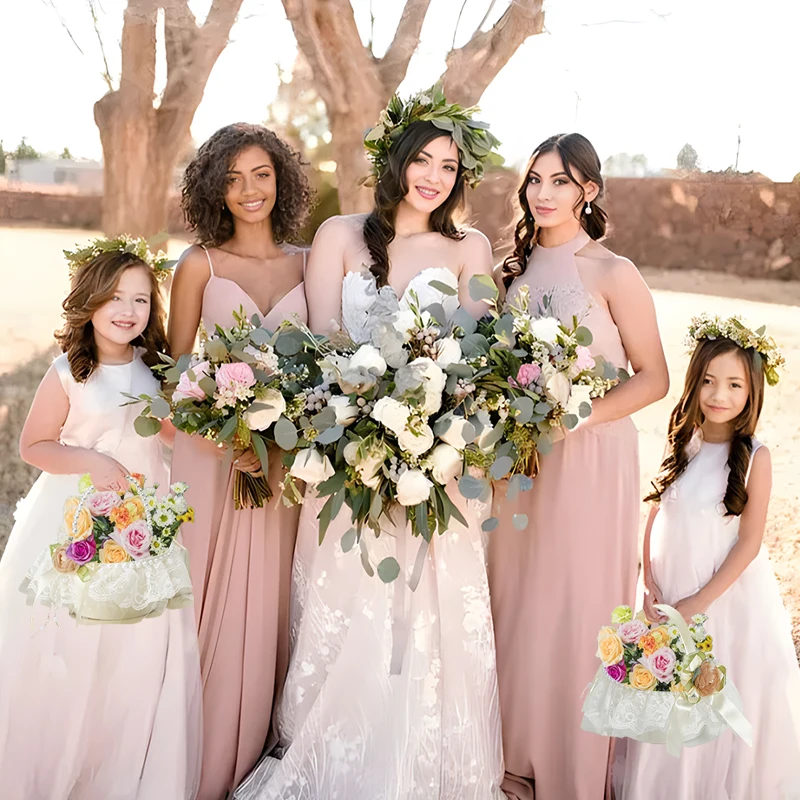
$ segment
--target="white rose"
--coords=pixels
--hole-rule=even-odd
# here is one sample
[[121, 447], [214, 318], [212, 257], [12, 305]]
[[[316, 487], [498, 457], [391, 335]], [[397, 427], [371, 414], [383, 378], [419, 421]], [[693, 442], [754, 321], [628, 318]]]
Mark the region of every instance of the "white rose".
[[371, 413], [371, 417], [393, 432], [398, 437], [406, 427], [411, 411], [408, 406], [393, 398], [387, 397], [382, 397], [376, 403]]
[[448, 418], [450, 423], [446, 430], [439, 434], [439, 439], [449, 445], [459, 450], [463, 450], [473, 440], [472, 435], [475, 429], [464, 417], [448, 415], [440, 420], [443, 426]]
[[277, 372], [279, 367], [278, 358], [272, 347], [267, 345], [265, 351], [251, 345], [247, 345], [242, 351], [253, 357], [257, 366], [266, 372], [271, 374]]
[[493, 432], [493, 428], [489, 412], [481, 408], [470, 420], [478, 432], [474, 442], [480, 449], [485, 449], [486, 441]]
[[561, 326], [559, 321], [552, 317], [540, 317], [535, 319], [531, 323], [531, 332], [536, 338], [549, 344], [555, 344], [558, 336], [561, 331]]
[[434, 358], [436, 362], [440, 367], [445, 368], [454, 363], [460, 361], [462, 354], [461, 348], [459, 342], [455, 339], [451, 337], [446, 337], [435, 342], [435, 354]]
[[394, 329], [403, 336], [404, 341], [407, 342], [411, 340], [411, 330], [417, 327], [416, 317], [413, 311], [409, 309], [400, 309], [395, 313], [392, 324]]
[[362, 369], [371, 373], [377, 376], [381, 376], [386, 372], [387, 366], [386, 362], [381, 355], [379, 349], [371, 345], [362, 345], [350, 359], [349, 365], [349, 369], [354, 370]]
[[298, 453], [290, 470], [291, 475], [311, 485], [317, 484], [333, 476], [334, 469], [328, 457], [323, 455], [313, 447], [302, 450]]
[[425, 394], [422, 412], [429, 416], [441, 409], [442, 397], [446, 381], [445, 373], [434, 361], [426, 357], [419, 357], [411, 362], [396, 373], [396, 384], [400, 383], [398, 376], [403, 370], [410, 369], [413, 376], [422, 383]]
[[420, 426], [416, 426], [416, 430], [412, 430], [407, 428], [398, 435], [398, 443], [403, 451], [415, 456], [420, 456], [429, 450], [432, 446], [434, 441], [434, 437], [432, 429], [426, 424]]
[[431, 453], [432, 469], [432, 474], [436, 482], [441, 485], [445, 485], [450, 481], [454, 479], [461, 474], [462, 469], [463, 457], [455, 448], [448, 444], [438, 444]]
[[246, 409], [242, 417], [250, 430], [264, 431], [278, 419], [286, 410], [286, 401], [279, 390], [272, 388], [266, 390], [262, 396], [255, 401], [253, 405], [264, 405], [270, 407], [253, 410]]
[[330, 354], [318, 363], [322, 373], [322, 377], [324, 382], [329, 384], [337, 381], [339, 375], [347, 369], [350, 359], [345, 356], [334, 354]]
[[358, 457], [358, 450], [360, 446], [360, 441], [350, 441], [345, 447], [343, 453], [345, 461], [348, 465], [353, 466], [356, 464]]
[[326, 405], [335, 409], [336, 417], [336, 424], [347, 426], [353, 423], [359, 417], [359, 408], [350, 401], [349, 397], [342, 395], [333, 396]]
[[361, 460], [358, 453], [361, 441], [349, 442], [344, 449], [344, 457], [347, 463], [354, 467], [361, 481], [368, 487], [372, 489], [378, 489], [382, 475], [382, 466], [385, 460], [386, 452], [382, 446], [371, 448]]
[[566, 375], [562, 372], [555, 372], [552, 376], [548, 378], [544, 389], [549, 400], [565, 407], [570, 397], [571, 383]]
[[577, 415], [580, 419], [579, 409], [582, 403], [588, 403], [591, 407], [591, 387], [583, 384], [573, 385], [569, 400], [566, 406], [566, 413]]
[[403, 473], [397, 482], [396, 487], [397, 501], [404, 506], [414, 506], [419, 504], [428, 500], [433, 483], [426, 477], [422, 471], [414, 469], [410, 469]]

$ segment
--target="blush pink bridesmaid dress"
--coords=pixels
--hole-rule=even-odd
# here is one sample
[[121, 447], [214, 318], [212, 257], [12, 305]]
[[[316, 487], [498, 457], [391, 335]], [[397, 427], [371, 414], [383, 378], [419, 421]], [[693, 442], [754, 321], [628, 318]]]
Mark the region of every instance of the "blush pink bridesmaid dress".
[[[173, 452], [172, 481], [185, 481], [190, 487], [187, 498], [195, 510], [195, 523], [184, 526], [184, 542], [189, 551], [197, 617], [204, 699], [204, 744], [202, 777], [198, 800], [221, 800], [246, 776], [261, 756], [269, 735], [274, 694], [283, 681], [288, 663], [289, 607], [292, 562], [300, 507], [286, 508], [278, 494], [283, 472], [279, 451], [270, 454], [269, 484], [275, 496], [263, 508], [234, 510], [233, 495], [234, 470], [229, 461], [221, 460], [209, 443], [178, 433]], [[234, 325], [232, 313], [242, 307], [248, 317], [258, 313], [265, 328], [275, 330], [284, 320], [297, 318], [307, 323], [307, 310], [303, 283], [296, 285], [264, 316], [250, 296], [234, 281], [215, 275], [211, 257], [207, 252], [211, 274], [203, 295], [202, 320], [206, 330]]]
[[[609, 756], [609, 739], [580, 730], [582, 695], [596, 671], [596, 635], [616, 605], [634, 602], [639, 504], [638, 434], [630, 417], [615, 421], [574, 431], [540, 459], [540, 471], [530, 492], [520, 494], [514, 502], [498, 501], [500, 525], [489, 537], [489, 577], [495, 628], [506, 778], [502, 788], [512, 799], [531, 800], [543, 800], [603, 800]], [[593, 297], [583, 285], [578, 267], [602, 268], [619, 258], [581, 231], [575, 239], [554, 248], [535, 247], [526, 270], [510, 287], [509, 300], [525, 284], [531, 288], [531, 307], [547, 296], [550, 313], [570, 325], [575, 314], [594, 335], [591, 352], [624, 369], [629, 363], [618, 330], [603, 299]], [[527, 513], [529, 526], [520, 532], [512, 525], [512, 514]]]

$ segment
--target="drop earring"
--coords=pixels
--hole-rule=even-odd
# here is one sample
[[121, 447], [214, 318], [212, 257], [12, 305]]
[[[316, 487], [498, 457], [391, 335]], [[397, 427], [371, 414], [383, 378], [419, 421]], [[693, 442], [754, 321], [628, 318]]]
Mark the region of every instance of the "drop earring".
[[592, 213], [591, 202], [587, 201], [584, 213], [587, 215], [591, 215]]

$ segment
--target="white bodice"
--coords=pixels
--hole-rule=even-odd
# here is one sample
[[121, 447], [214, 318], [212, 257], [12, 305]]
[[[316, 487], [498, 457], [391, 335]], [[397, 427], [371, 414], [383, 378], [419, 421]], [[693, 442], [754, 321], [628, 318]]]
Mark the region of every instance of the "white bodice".
[[399, 310], [408, 309], [413, 299], [412, 293], [416, 295], [418, 306], [421, 311], [433, 303], [440, 303], [449, 318], [459, 305], [458, 296], [446, 294], [430, 285], [430, 281], [440, 281], [458, 290], [458, 280], [451, 270], [444, 267], [425, 268], [412, 278], [402, 295], [399, 299], [394, 288], [388, 285], [378, 288], [375, 276], [367, 270], [359, 272], [350, 272], [345, 276], [342, 286], [342, 325], [356, 344], [368, 343], [377, 324]]

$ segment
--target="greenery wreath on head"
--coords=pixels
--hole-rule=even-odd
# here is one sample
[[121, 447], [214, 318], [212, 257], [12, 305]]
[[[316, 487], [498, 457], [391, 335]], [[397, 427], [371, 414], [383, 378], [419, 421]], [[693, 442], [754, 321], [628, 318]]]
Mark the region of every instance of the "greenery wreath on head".
[[165, 280], [171, 272], [174, 261], [170, 261], [165, 253], [160, 250], [156, 253], [152, 253], [145, 239], [124, 234], [114, 238], [96, 238], [84, 247], [63, 251], [69, 265], [69, 271], [71, 279], [85, 265], [95, 258], [103, 253], [112, 252], [127, 252], [136, 256], [151, 267], [159, 281]]
[[386, 168], [391, 147], [410, 125], [416, 122], [429, 122], [452, 137], [460, 153], [460, 160], [467, 183], [473, 188], [482, 180], [486, 161], [501, 164], [503, 159], [494, 151], [500, 144], [499, 140], [489, 132], [489, 124], [472, 118], [480, 109], [476, 106], [465, 108], [457, 104], [447, 104], [441, 82], [437, 82], [434, 86], [409, 98], [404, 103], [397, 94], [392, 97], [386, 109], [382, 111], [377, 124], [367, 132], [364, 142], [368, 156], [373, 166], [372, 175], [363, 181], [367, 185], [374, 185], [376, 179]]

